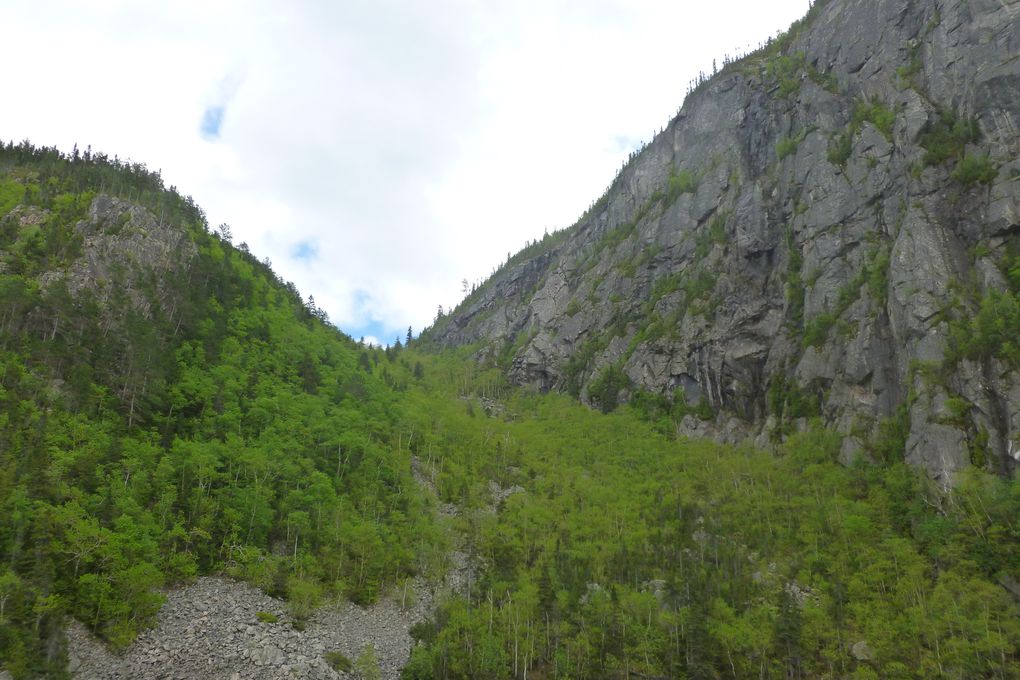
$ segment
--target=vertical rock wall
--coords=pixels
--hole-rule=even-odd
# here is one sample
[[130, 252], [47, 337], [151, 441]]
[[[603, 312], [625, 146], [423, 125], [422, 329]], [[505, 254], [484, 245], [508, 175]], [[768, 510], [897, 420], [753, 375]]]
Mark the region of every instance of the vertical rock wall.
[[710, 407], [711, 420], [684, 419], [687, 430], [724, 439], [774, 438], [816, 415], [846, 434], [843, 456], [883, 455], [879, 442], [901, 435], [905, 457], [945, 482], [971, 461], [1009, 474], [1020, 457], [1020, 377], [1003, 349], [965, 350], [959, 341], [983, 303], [1011, 291], [1008, 270], [1020, 237], [1020, 2], [1003, 0], [834, 0], [820, 4], [775, 45], [728, 66], [689, 96], [678, 116], [618, 176], [608, 192], [577, 224], [520, 254], [425, 335], [437, 344], [483, 343], [482, 357], [503, 357], [512, 380], [546, 389], [565, 389], [597, 404], [618, 385], [605, 376], [623, 372], [621, 397], [645, 391]]

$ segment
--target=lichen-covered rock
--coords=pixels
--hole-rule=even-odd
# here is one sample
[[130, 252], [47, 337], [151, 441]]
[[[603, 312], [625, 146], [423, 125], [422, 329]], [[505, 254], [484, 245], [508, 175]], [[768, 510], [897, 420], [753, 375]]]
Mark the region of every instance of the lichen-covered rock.
[[[904, 456], [945, 482], [972, 461], [1009, 474], [1017, 464], [1020, 393], [1015, 374], [987, 356], [970, 377], [952, 350], [953, 324], [975, 312], [981, 297], [1009, 287], [999, 266], [1020, 232], [1020, 3], [986, 0], [921, 3], [904, 0], [832, 0], [817, 3], [806, 19], [779, 42], [728, 66], [692, 93], [674, 121], [623, 169], [608, 191], [576, 224], [517, 255], [423, 337], [439, 345], [482, 343], [481, 360], [503, 360], [512, 380], [544, 389], [565, 389], [588, 398], [588, 387], [612, 365], [621, 368], [633, 391], [643, 390], [710, 406], [716, 421], [679, 422], [682, 432], [730, 439], [740, 433], [767, 442], [815, 415], [850, 436], [842, 458], [867, 455], [883, 421], [906, 417]], [[946, 400], [972, 405], [967, 413], [944, 413]]]

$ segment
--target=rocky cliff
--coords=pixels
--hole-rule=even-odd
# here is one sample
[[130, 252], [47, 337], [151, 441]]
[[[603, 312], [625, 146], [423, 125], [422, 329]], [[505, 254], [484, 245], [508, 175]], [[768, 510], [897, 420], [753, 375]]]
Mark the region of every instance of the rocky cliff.
[[1020, 3], [1016, 0], [834, 0], [816, 3], [807, 16], [765, 49], [729, 64], [690, 94], [676, 118], [621, 171], [605, 195], [575, 224], [518, 254], [423, 337], [439, 346], [479, 344], [481, 357], [502, 358], [512, 381], [566, 391], [603, 408], [636, 396], [668, 403], [684, 432], [726, 439], [775, 439], [817, 417], [846, 434], [842, 456], [903, 457], [947, 483], [955, 471], [972, 463], [1010, 474], [1020, 460], [1020, 356], [1014, 335], [1020, 332]]

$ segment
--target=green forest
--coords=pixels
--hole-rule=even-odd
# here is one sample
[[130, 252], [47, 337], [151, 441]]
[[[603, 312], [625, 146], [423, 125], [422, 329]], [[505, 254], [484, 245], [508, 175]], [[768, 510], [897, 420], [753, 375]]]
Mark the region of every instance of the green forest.
[[[385, 349], [359, 344], [336, 329], [321, 310], [224, 232], [212, 232], [200, 207], [143, 166], [76, 149], [70, 155], [26, 143], [0, 145], [0, 514], [0, 666], [17, 678], [69, 678], [62, 629], [72, 616], [118, 651], [154, 622], [166, 589], [208, 574], [230, 575], [287, 600], [296, 623], [338, 598], [369, 604], [418, 575], [439, 583], [455, 548], [467, 554], [476, 571], [466, 593], [444, 596], [431, 623], [420, 625], [404, 678], [1020, 678], [1020, 484], [973, 468], [951, 489], [940, 489], [902, 460], [902, 442], [892, 430], [876, 460], [839, 465], [840, 436], [815, 423], [769, 452], [678, 437], [679, 408], [652, 394], [603, 414], [567, 396], [509, 386], [498, 367], [477, 363], [472, 348], [439, 351], [409, 336]], [[434, 480], [436, 494], [414, 482], [412, 462]], [[436, 512], [441, 502], [460, 509], [451, 519]], [[492, 487], [511, 491], [494, 504]]]

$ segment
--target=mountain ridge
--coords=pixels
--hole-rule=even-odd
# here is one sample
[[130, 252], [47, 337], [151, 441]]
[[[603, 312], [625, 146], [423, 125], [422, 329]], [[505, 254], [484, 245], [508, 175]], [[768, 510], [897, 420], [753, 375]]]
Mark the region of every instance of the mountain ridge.
[[[817, 415], [846, 435], [843, 458], [886, 455], [872, 445], [880, 430], [903, 429], [903, 455], [946, 483], [972, 460], [1009, 474], [1019, 459], [1011, 443], [1020, 429], [1020, 379], [1000, 352], [959, 348], [968, 318], [991, 294], [1013, 294], [1007, 276], [1018, 219], [1020, 94], [1020, 5], [1014, 3], [833, 0], [815, 5], [804, 19], [763, 50], [729, 64], [694, 90], [675, 119], [622, 170], [605, 194], [574, 226], [526, 249], [423, 335], [437, 346], [481, 344], [483, 360], [503, 356], [507, 373], [515, 383], [567, 391], [603, 408], [643, 391], [688, 410], [703, 402], [716, 414], [706, 421], [681, 413], [682, 431], [732, 441], [750, 438], [763, 445]], [[959, 296], [976, 275], [978, 284]]]

